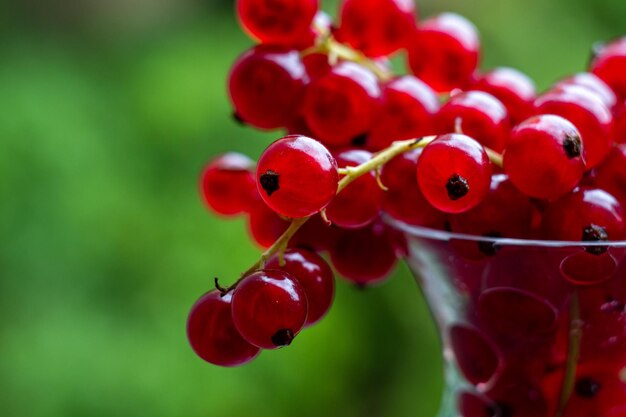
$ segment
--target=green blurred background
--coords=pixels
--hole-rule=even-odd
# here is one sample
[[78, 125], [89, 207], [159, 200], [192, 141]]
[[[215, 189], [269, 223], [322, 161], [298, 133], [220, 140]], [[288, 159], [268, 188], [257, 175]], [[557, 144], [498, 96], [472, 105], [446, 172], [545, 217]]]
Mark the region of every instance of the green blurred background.
[[[248, 242], [243, 221], [223, 221], [206, 213], [197, 195], [197, 177], [204, 163], [217, 153], [237, 149], [255, 158], [278, 133], [262, 134], [233, 124], [224, 85], [230, 63], [252, 43], [237, 28], [231, 0], [10, 0], [0, 5], [0, 392], [0, 415], [9, 417], [138, 416], [339, 416], [430, 417], [436, 412], [442, 381], [438, 342], [426, 308], [406, 267], [402, 267], [388, 284], [362, 293], [340, 282], [335, 306], [323, 323], [303, 333], [291, 348], [265, 353], [248, 367], [222, 370], [199, 361], [187, 345], [183, 328], [189, 307], [209, 286], [213, 275], [230, 282], [257, 257], [258, 250]], [[530, 74], [542, 89], [559, 76], [584, 69], [592, 42], [626, 33], [626, 3], [622, 0], [503, 0], [421, 1], [423, 16], [448, 9], [466, 15], [482, 29], [485, 68], [511, 64]], [[323, 1], [325, 9], [333, 12], [336, 1]]]

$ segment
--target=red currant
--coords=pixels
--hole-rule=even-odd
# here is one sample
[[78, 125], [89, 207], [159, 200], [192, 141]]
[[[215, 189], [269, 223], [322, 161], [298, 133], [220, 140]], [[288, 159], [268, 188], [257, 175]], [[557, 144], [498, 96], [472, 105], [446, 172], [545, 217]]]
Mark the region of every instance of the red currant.
[[355, 230], [345, 230], [337, 240], [335, 245], [330, 252], [331, 260], [336, 269], [343, 277], [359, 286], [368, 286], [384, 281], [392, 271], [397, 261], [395, 250], [391, 237], [388, 233], [385, 226], [382, 222], [376, 222], [364, 228]]
[[252, 200], [256, 194], [253, 170], [255, 164], [247, 156], [232, 152], [223, 155], [212, 161], [203, 172], [200, 185], [202, 195], [207, 206], [217, 213], [226, 216], [236, 215], [248, 210]]
[[597, 95], [608, 109], [612, 110], [617, 106], [618, 102], [617, 96], [609, 86], [602, 80], [594, 74], [585, 72], [581, 72], [567, 78], [556, 83], [553, 89], [557, 90], [561, 87], [572, 85], [582, 87]]
[[254, 38], [263, 43], [285, 45], [298, 45], [308, 38], [311, 24], [319, 8], [319, 0], [237, 0], [236, 6], [239, 20], [243, 28]]
[[442, 134], [455, 132], [459, 127], [461, 133], [468, 135], [484, 146], [499, 152], [503, 150], [508, 138], [511, 128], [507, 111], [503, 104], [493, 96], [481, 91], [468, 91], [453, 96], [447, 103], [442, 106], [436, 117], [436, 126], [437, 132]]
[[278, 270], [262, 270], [249, 275], [239, 283], [232, 297], [232, 315], [235, 326], [245, 340], [256, 346], [267, 349], [273, 349], [289, 345], [303, 327], [307, 318], [308, 304], [304, 288], [298, 281], [285, 272]]
[[383, 210], [397, 220], [413, 225], [443, 229], [447, 219], [447, 215], [432, 206], [423, 195], [417, 182], [416, 172], [418, 159], [423, 149], [416, 149], [398, 156], [383, 166], [381, 178], [383, 183], [388, 189], [384, 196]]
[[336, 194], [338, 185], [337, 162], [327, 149], [321, 144], [313, 139], [303, 136], [293, 135], [282, 138], [270, 145], [260, 157], [257, 168], [257, 184], [260, 194], [268, 206], [281, 215], [292, 218], [306, 217], [318, 212], [327, 206]]
[[279, 269], [287, 273], [297, 280], [302, 285], [308, 301], [308, 313], [305, 326], [309, 326], [319, 321], [329, 310], [332, 304], [335, 290], [334, 277], [333, 272], [324, 259], [315, 253], [304, 249], [289, 249], [284, 254], [284, 265], [280, 266], [279, 257], [277, 254], [266, 263], [266, 269]]
[[486, 92], [492, 95], [501, 101], [507, 109], [512, 125], [516, 125], [532, 115], [533, 109], [533, 103], [536, 97], [536, 88], [534, 83], [530, 77], [516, 69], [507, 67], [499, 67], [477, 77], [471, 87], [472, 89]]
[[234, 325], [231, 312], [231, 294], [222, 295], [217, 291], [212, 291], [207, 293], [198, 300], [190, 311], [187, 323], [187, 334], [190, 345], [198, 356], [210, 363], [222, 366], [237, 366], [249, 362], [260, 353], [260, 349], [244, 340]]
[[351, 62], [343, 62], [333, 68], [325, 75], [312, 81], [308, 88], [305, 96], [303, 112], [308, 125], [315, 134], [323, 143], [334, 146], [347, 146], [357, 137], [367, 134], [375, 117], [381, 92], [376, 76], [370, 71], [361, 66]]
[[479, 39], [476, 27], [462, 16], [452, 13], [443, 13], [422, 22], [415, 38], [409, 48], [409, 64], [414, 74], [425, 82], [438, 92], [448, 92], [456, 88], [463, 88], [468, 85], [474, 72], [477, 68], [479, 57]]
[[337, 35], [339, 40], [361, 51], [367, 56], [376, 57], [387, 56], [407, 46], [416, 32], [416, 8], [413, 0], [343, 0], [340, 12], [340, 25]]
[[235, 63], [231, 70], [228, 83], [230, 96], [237, 118], [244, 122], [260, 129], [270, 130], [285, 127], [295, 117], [300, 105], [308, 79], [305, 68], [297, 51], [282, 50], [274, 47], [258, 46], [243, 54]]
[[268, 248], [286, 231], [289, 226], [289, 222], [283, 218], [274, 211], [268, 207], [259, 194], [255, 189], [255, 197], [248, 211], [248, 229], [251, 237], [258, 245], [264, 248]]
[[483, 147], [473, 139], [467, 136], [459, 134], [448, 134], [438, 136], [434, 141], [425, 147], [417, 163], [417, 177], [420, 188], [425, 198], [436, 208], [447, 213], [460, 213], [477, 206], [484, 198], [489, 190], [491, 180], [492, 168], [490, 161]]
[[560, 197], [573, 189], [581, 179], [585, 169], [585, 164], [583, 156], [583, 144], [578, 131], [574, 125], [562, 117], [551, 115], [534, 116], [519, 125], [513, 131], [503, 156], [504, 169], [515, 186], [522, 192], [531, 197], [546, 199], [552, 199]]
[[607, 83], [622, 100], [626, 99], [626, 79], [623, 77], [626, 72], [626, 37], [622, 37], [603, 46], [598, 50], [591, 64], [591, 71], [600, 78]]
[[564, 117], [575, 125], [579, 132], [584, 145], [587, 169], [597, 166], [609, 152], [612, 142], [613, 117], [610, 111], [596, 94], [583, 87], [575, 85], [563, 85], [556, 90], [552, 90], [538, 98], [535, 104], [537, 114], [554, 114]]
[[449, 331], [449, 343], [459, 367], [469, 382], [475, 385], [487, 383], [494, 377], [501, 366], [501, 359], [500, 355], [492, 341], [478, 329], [463, 325], [453, 325]]
[[608, 192], [618, 199], [622, 205], [626, 205], [626, 144], [622, 144], [613, 148], [603, 163], [596, 170], [595, 177], [593, 180], [593, 185]]
[[[326, 214], [331, 222], [336, 225], [343, 228], [360, 228], [369, 224], [375, 220], [380, 213], [384, 193], [377, 182], [375, 172], [369, 172], [354, 181], [333, 199], [331, 203], [328, 205]], [[341, 152], [336, 155], [336, 159], [340, 168], [350, 167], [354, 167], [367, 162], [371, 159], [372, 155], [370, 152], [358, 149], [350, 149]]]
[[432, 121], [433, 117], [440, 107], [437, 95], [430, 87], [414, 76], [409, 75], [393, 79], [383, 86], [381, 109], [367, 139], [367, 145], [369, 149], [376, 151], [383, 149], [389, 146], [395, 141], [417, 138], [433, 134], [434, 130]]

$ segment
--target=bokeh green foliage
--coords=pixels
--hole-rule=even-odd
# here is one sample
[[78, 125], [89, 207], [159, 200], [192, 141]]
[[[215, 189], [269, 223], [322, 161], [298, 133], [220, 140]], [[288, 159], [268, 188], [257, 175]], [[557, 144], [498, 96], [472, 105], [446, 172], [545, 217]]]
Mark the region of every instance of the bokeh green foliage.
[[[0, 7], [0, 221], [0, 399], [3, 417], [161, 416], [389, 416], [434, 416], [442, 383], [440, 354], [435, 331], [418, 289], [406, 267], [400, 267], [390, 283], [378, 288], [360, 292], [340, 282], [334, 309], [321, 324], [303, 333], [289, 349], [265, 353], [251, 365], [237, 369], [220, 369], [200, 362], [187, 346], [184, 334], [185, 317], [193, 301], [209, 288], [214, 275], [229, 283], [257, 257], [258, 249], [248, 242], [243, 221], [227, 221], [208, 215], [197, 196], [197, 177], [205, 161], [222, 151], [238, 150], [255, 158], [278, 133], [261, 133], [240, 127], [231, 121], [224, 82], [231, 62], [252, 43], [238, 29], [230, 1], [97, 1], [43, 0], [6, 3]], [[511, 64], [530, 74], [542, 89], [559, 76], [584, 69], [591, 43], [626, 32], [626, 2], [619, 0], [575, 1], [422, 1], [422, 15], [449, 9], [465, 14], [482, 29], [485, 67]], [[330, 11], [336, 2], [323, 2]]]

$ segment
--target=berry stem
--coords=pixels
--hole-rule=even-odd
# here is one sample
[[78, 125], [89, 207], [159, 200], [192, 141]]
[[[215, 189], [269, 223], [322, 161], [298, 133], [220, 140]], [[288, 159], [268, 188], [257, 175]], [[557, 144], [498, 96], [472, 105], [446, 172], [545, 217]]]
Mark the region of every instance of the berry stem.
[[[350, 184], [360, 177], [371, 171], [377, 170], [393, 159], [397, 156], [418, 148], [423, 148], [435, 140], [436, 136], [428, 136], [420, 138], [394, 142], [391, 146], [377, 153], [368, 161], [355, 167], [348, 167], [337, 170], [343, 177], [339, 182], [337, 189], [337, 194], [344, 190]], [[275, 241], [273, 245], [262, 254], [259, 260], [243, 273], [241, 278], [225, 290], [227, 292], [233, 291], [242, 279], [259, 269], [263, 268], [267, 260], [276, 253], [283, 253], [291, 239], [295, 234], [312, 216], [302, 218], [292, 219], [291, 223], [287, 230]], [[502, 166], [502, 156], [494, 151], [486, 149], [490, 159], [495, 165]]]
[[568, 402], [574, 389], [576, 378], [576, 370], [580, 352], [580, 346], [582, 335], [582, 324], [580, 318], [580, 303], [578, 293], [574, 292], [572, 296], [570, 307], [570, 330], [568, 348], [567, 360], [562, 390], [559, 404], [559, 408], [555, 417], [562, 417]]
[[325, 31], [321, 33], [316, 45], [301, 52], [301, 56], [305, 56], [317, 53], [327, 54], [330, 62], [334, 65], [338, 59], [354, 62], [359, 64], [371, 71], [382, 81], [390, 81], [393, 77], [393, 73], [384, 69], [374, 61], [366, 56], [361, 52], [339, 42], [332, 37], [333, 36]]

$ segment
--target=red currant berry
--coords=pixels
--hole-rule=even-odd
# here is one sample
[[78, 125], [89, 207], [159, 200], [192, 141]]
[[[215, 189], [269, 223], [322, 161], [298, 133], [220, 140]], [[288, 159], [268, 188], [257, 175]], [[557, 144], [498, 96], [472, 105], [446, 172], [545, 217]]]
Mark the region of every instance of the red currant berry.
[[389, 146], [395, 141], [406, 140], [434, 134], [432, 119], [440, 107], [438, 98], [434, 91], [419, 79], [413, 76], [407, 75], [393, 80], [384, 85], [382, 95], [381, 109], [367, 139], [368, 148], [375, 151], [381, 150]]
[[478, 64], [480, 44], [476, 27], [462, 16], [451, 13], [444, 13], [423, 21], [409, 49], [409, 64], [414, 74], [425, 82], [438, 92], [448, 92], [456, 88], [463, 88], [467, 86]]
[[[331, 222], [336, 225], [343, 228], [361, 228], [371, 223], [379, 216], [382, 205], [384, 194], [383, 190], [379, 186], [374, 172], [368, 172], [353, 182], [333, 199], [327, 208], [326, 214]], [[369, 161], [373, 155], [369, 152], [364, 150], [355, 149], [351, 149], [340, 152], [336, 155], [336, 159], [340, 168], [355, 167]]]
[[449, 331], [449, 342], [457, 363], [467, 380], [474, 385], [487, 383], [494, 377], [501, 366], [501, 357], [492, 341], [485, 335], [477, 329], [463, 325], [453, 325]]
[[255, 190], [255, 198], [249, 208], [248, 215], [248, 229], [251, 237], [257, 244], [263, 248], [268, 248], [273, 245], [276, 240], [286, 231], [289, 226], [289, 222], [277, 214], [276, 212], [269, 208], [259, 195], [258, 191]]
[[239, 283], [232, 297], [232, 315], [235, 326], [242, 336], [250, 343], [256, 346], [267, 349], [274, 349], [289, 345], [303, 327], [307, 318], [308, 304], [304, 288], [298, 281], [285, 272], [278, 270], [262, 270], [249, 275]]
[[[585, 241], [594, 242], [624, 239], [626, 231], [623, 208], [613, 196], [602, 190], [582, 187], [572, 193], [565, 196], [551, 204], [544, 214], [542, 222], [542, 230], [544, 238], [553, 240], [572, 241]], [[590, 247], [590, 251], [596, 249], [606, 251], [603, 247], [596, 248]]]
[[327, 74], [313, 81], [309, 86], [305, 95], [303, 111], [308, 125], [319, 139], [326, 144], [334, 146], [345, 146], [350, 144], [354, 139], [367, 133], [371, 126], [377, 111], [379, 98], [381, 93], [376, 76], [370, 71], [352, 62], [343, 62], [335, 67]]
[[537, 114], [552, 114], [561, 116], [573, 123], [579, 132], [584, 145], [587, 169], [597, 166], [609, 152], [612, 142], [613, 117], [610, 111], [596, 94], [583, 87], [573, 85], [561, 86], [556, 90], [552, 90], [538, 98], [535, 104]]
[[583, 156], [583, 144], [578, 131], [574, 125], [561, 117], [553, 115], [534, 116], [519, 125], [513, 131], [503, 156], [504, 169], [515, 186], [525, 194], [531, 197], [545, 199], [552, 199], [560, 197], [573, 189], [581, 179], [585, 169], [585, 164]]
[[502, 102], [507, 109], [512, 125], [516, 125], [532, 115], [533, 109], [533, 103], [536, 97], [536, 88], [534, 83], [530, 77], [516, 69], [507, 67], [499, 67], [477, 77], [471, 87], [472, 89], [486, 92], [492, 95]]
[[407, 46], [416, 32], [416, 8], [413, 0], [343, 0], [340, 12], [340, 26], [337, 32], [337, 38], [370, 57], [379, 57], [389, 55]]
[[359, 286], [369, 286], [384, 281], [392, 271], [397, 261], [395, 250], [391, 237], [388, 233], [384, 224], [380, 222], [376, 222], [364, 228], [355, 230], [345, 230], [337, 240], [335, 245], [330, 252], [331, 260], [337, 271], [347, 280]]
[[503, 104], [493, 96], [481, 91], [469, 91], [455, 95], [445, 104], [441, 108], [435, 119], [437, 132], [442, 134], [455, 132], [460, 127], [460, 132], [473, 138], [481, 144], [498, 152], [502, 151], [508, 139], [511, 128], [507, 111]]
[[259, 46], [243, 54], [235, 63], [230, 73], [229, 80], [229, 93], [237, 118], [244, 122], [260, 129], [270, 130], [284, 127], [294, 118], [298, 110], [305, 91], [305, 84], [308, 80], [305, 68], [297, 51], [286, 51], [271, 47]]
[[617, 106], [618, 102], [617, 96], [609, 86], [602, 80], [594, 74], [585, 72], [581, 72], [558, 82], [554, 85], [553, 89], [558, 91], [562, 87], [573, 85], [584, 88], [597, 95], [603, 103], [608, 109], [613, 110]]
[[305, 136], [287, 136], [271, 144], [260, 157], [257, 168], [257, 186], [262, 197], [269, 207], [285, 217], [296, 218], [306, 217], [318, 212], [327, 206], [336, 194], [338, 185], [337, 162], [326, 148], [318, 142]]
[[332, 225], [330, 225], [319, 215], [314, 215], [298, 230], [289, 242], [289, 247], [294, 248], [303, 248], [318, 252], [327, 251], [334, 246], [336, 239], [340, 232], [340, 229]]
[[311, 24], [319, 8], [319, 0], [237, 0], [236, 6], [240, 24], [253, 38], [257, 39], [262, 43], [284, 45], [298, 45], [308, 38]]
[[622, 144], [613, 148], [603, 163], [596, 169], [595, 176], [593, 180], [593, 185], [608, 192], [618, 199], [622, 205], [626, 205], [626, 144]]
[[260, 349], [244, 340], [234, 325], [231, 312], [231, 294], [222, 295], [217, 291], [211, 291], [200, 298], [191, 309], [187, 323], [187, 334], [190, 345], [198, 356], [210, 363], [221, 366], [237, 366], [249, 362], [260, 353]]
[[626, 72], [626, 37], [622, 37], [607, 44], [599, 48], [591, 64], [591, 71], [605, 82], [611, 87], [621, 100], [626, 99], [626, 79], [623, 77]]
[[447, 215], [432, 206], [423, 195], [417, 182], [416, 172], [418, 159], [423, 149], [416, 149], [398, 156], [383, 166], [381, 178], [383, 183], [388, 189], [384, 196], [383, 210], [397, 220], [413, 225], [443, 229], [447, 219]]
[[200, 185], [203, 198], [208, 207], [219, 214], [227, 216], [237, 215], [247, 210], [256, 193], [253, 169], [255, 164], [247, 156], [233, 152], [222, 155], [211, 162], [203, 172]]
[[615, 114], [614, 121], [614, 128], [613, 137], [615, 142], [621, 144], [626, 144], [626, 101], [622, 104], [617, 106], [614, 113]]
[[305, 327], [318, 322], [329, 310], [332, 304], [335, 290], [334, 275], [331, 269], [324, 259], [315, 253], [304, 249], [289, 249], [284, 254], [284, 265], [280, 266], [279, 256], [277, 255], [270, 259], [266, 265], [266, 269], [279, 269], [287, 273], [299, 281], [303, 288], [308, 301], [308, 314]]
[[486, 397], [469, 392], [464, 392], [459, 395], [458, 402], [458, 406], [461, 416], [462, 417], [492, 417], [501, 416], [496, 404], [492, 402]]
[[483, 147], [473, 139], [467, 136], [458, 134], [447, 134], [439, 136], [431, 143], [425, 147], [417, 163], [417, 180], [424, 197], [436, 208], [447, 213], [460, 213], [477, 206], [484, 198], [489, 190], [491, 180], [492, 168], [490, 161]]

